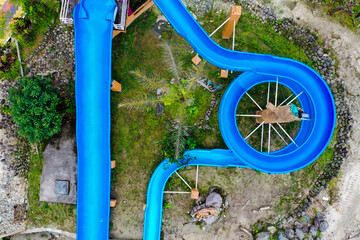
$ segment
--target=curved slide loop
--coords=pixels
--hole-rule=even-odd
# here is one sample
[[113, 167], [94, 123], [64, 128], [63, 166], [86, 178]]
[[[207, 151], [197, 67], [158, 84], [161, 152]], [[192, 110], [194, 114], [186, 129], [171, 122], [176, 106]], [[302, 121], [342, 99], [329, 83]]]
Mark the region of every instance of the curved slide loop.
[[215, 149], [213, 150], [194, 150], [185, 152], [184, 156], [186, 156], [185, 161], [189, 161], [184, 165], [174, 164], [169, 164], [168, 159], [164, 160], [155, 170], [149, 183], [147, 195], [147, 203], [145, 211], [144, 239], [160, 239], [163, 198], [163, 193], [167, 180], [174, 172], [183, 167], [191, 165], [209, 166], [218, 167], [246, 167], [246, 164], [242, 163], [230, 150]]
[[[294, 60], [267, 55], [232, 51], [224, 48], [213, 42], [179, 0], [153, 0], [178, 33], [182, 35], [201, 56], [209, 62], [221, 68], [245, 72], [231, 83], [224, 95], [220, 105], [219, 116], [220, 129], [225, 142], [230, 150], [195, 150], [186, 152], [189, 158], [187, 165], [201, 165], [223, 167], [248, 167], [270, 173], [282, 173], [294, 171], [304, 167], [314, 161], [323, 151], [331, 139], [335, 126], [335, 104], [328, 86], [318, 73], [304, 64]], [[111, 67], [112, 17], [115, 7], [114, 0], [82, 0], [74, 9], [75, 36], [76, 78], [77, 132], [78, 166], [77, 238], [89, 240], [109, 239], [110, 166], [110, 101]], [[262, 82], [274, 82], [278, 80], [283, 85], [289, 88], [294, 94], [303, 93], [298, 99], [303, 109], [310, 114], [312, 121], [302, 122], [299, 132], [294, 140], [298, 145], [291, 144], [280, 150], [266, 154], [253, 149], [244, 139], [240, 133], [236, 124], [236, 110], [240, 100], [249, 89]], [[163, 192], [166, 181], [181, 166], [173, 164], [169, 165], [167, 159], [156, 170], [150, 180], [145, 213], [144, 232], [144, 239], [153, 240], [160, 239]]]

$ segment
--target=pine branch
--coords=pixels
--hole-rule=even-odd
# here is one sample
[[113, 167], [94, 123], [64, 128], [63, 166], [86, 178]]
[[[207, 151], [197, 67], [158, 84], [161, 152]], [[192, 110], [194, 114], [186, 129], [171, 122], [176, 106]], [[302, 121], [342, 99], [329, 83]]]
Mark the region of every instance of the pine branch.
[[179, 85], [180, 83], [180, 74], [178, 69], [181, 69], [183, 64], [181, 61], [176, 64], [175, 59], [171, 50], [170, 46], [164, 41], [163, 40], [162, 47], [165, 49], [164, 56], [166, 64], [168, 64], [169, 69], [174, 75]]
[[119, 108], [124, 107], [130, 110], [135, 109], [141, 110], [145, 108], [145, 107], [149, 107], [154, 106], [158, 103], [163, 102], [166, 106], [167, 104], [177, 100], [179, 100], [175, 98], [171, 99], [148, 99], [140, 98], [136, 100], [129, 100], [118, 105]]
[[143, 84], [144, 86], [150, 90], [152, 90], [156, 91], [157, 89], [161, 89], [169, 93], [170, 91], [167, 87], [165, 82], [164, 80], [160, 80], [157, 78], [156, 77], [152, 78], [148, 77], [144, 74], [138, 69], [134, 71], [129, 72], [135, 76], [139, 83]]
[[175, 149], [175, 159], [179, 159], [180, 155], [183, 151], [185, 146], [185, 143], [183, 131], [183, 109], [184, 107], [182, 103], [180, 110], [180, 118], [178, 122], [178, 129], [176, 132], [176, 138], [174, 143]]
[[196, 73], [195, 77], [191, 78], [191, 81], [189, 86], [185, 93], [185, 95], [188, 93], [198, 79], [199, 79], [200, 75], [201, 74], [206, 63], [206, 61], [204, 60], [201, 65], [200, 67], [195, 67]]

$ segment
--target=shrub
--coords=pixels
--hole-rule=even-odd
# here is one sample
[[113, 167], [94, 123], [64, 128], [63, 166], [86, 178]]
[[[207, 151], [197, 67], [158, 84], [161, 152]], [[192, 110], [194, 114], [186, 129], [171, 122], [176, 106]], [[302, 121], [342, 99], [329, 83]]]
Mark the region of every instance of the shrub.
[[7, 20], [6, 16], [7, 16], [6, 12], [2, 11], [0, 11], [0, 39], [4, 37], [5, 35]]
[[60, 131], [61, 125], [61, 116], [57, 109], [59, 101], [57, 93], [57, 89], [53, 88], [50, 80], [39, 76], [34, 76], [33, 78], [23, 77], [19, 80], [20, 87], [16, 88], [10, 88], [8, 100], [10, 101], [10, 112], [14, 120], [19, 126], [19, 134], [27, 138], [30, 143], [34, 144], [50, 138], [52, 136]]

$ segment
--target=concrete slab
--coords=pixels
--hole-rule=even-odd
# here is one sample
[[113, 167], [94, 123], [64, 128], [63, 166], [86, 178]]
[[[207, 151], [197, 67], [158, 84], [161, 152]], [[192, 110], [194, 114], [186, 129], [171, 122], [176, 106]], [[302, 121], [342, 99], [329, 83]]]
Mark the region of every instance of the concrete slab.
[[[76, 140], [75, 134], [71, 131], [72, 129], [70, 124], [66, 124], [63, 128], [61, 133], [50, 141], [44, 152], [44, 161], [40, 187], [40, 201], [64, 203], [72, 204], [76, 204], [77, 167]], [[69, 181], [69, 195], [56, 194], [55, 188], [57, 180]]]

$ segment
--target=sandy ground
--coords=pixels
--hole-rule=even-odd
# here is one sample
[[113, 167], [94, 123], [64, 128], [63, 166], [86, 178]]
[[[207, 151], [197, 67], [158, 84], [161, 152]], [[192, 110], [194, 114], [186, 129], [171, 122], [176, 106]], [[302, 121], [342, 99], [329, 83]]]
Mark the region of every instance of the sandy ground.
[[[326, 206], [327, 218], [330, 224], [330, 229], [324, 234], [324, 239], [328, 240], [332, 239], [336, 240], [351, 239], [360, 239], [360, 154], [360, 148], [358, 147], [360, 140], [360, 129], [356, 126], [359, 126], [360, 110], [360, 49], [359, 45], [360, 39], [360, 35], [349, 30], [337, 23], [330, 20], [320, 12], [314, 12], [309, 10], [304, 3], [290, 0], [273, 0], [273, 3], [277, 9], [283, 9], [283, 16], [291, 16], [300, 24], [315, 30], [322, 38], [327, 48], [331, 50], [339, 62], [337, 73], [339, 75], [338, 80], [344, 82], [346, 91], [346, 100], [349, 104], [354, 120], [354, 128], [349, 142], [350, 148], [350, 157], [344, 163], [338, 182], [339, 191], [338, 195], [339, 199], [334, 204]], [[326, 195], [326, 192], [322, 194]]]

